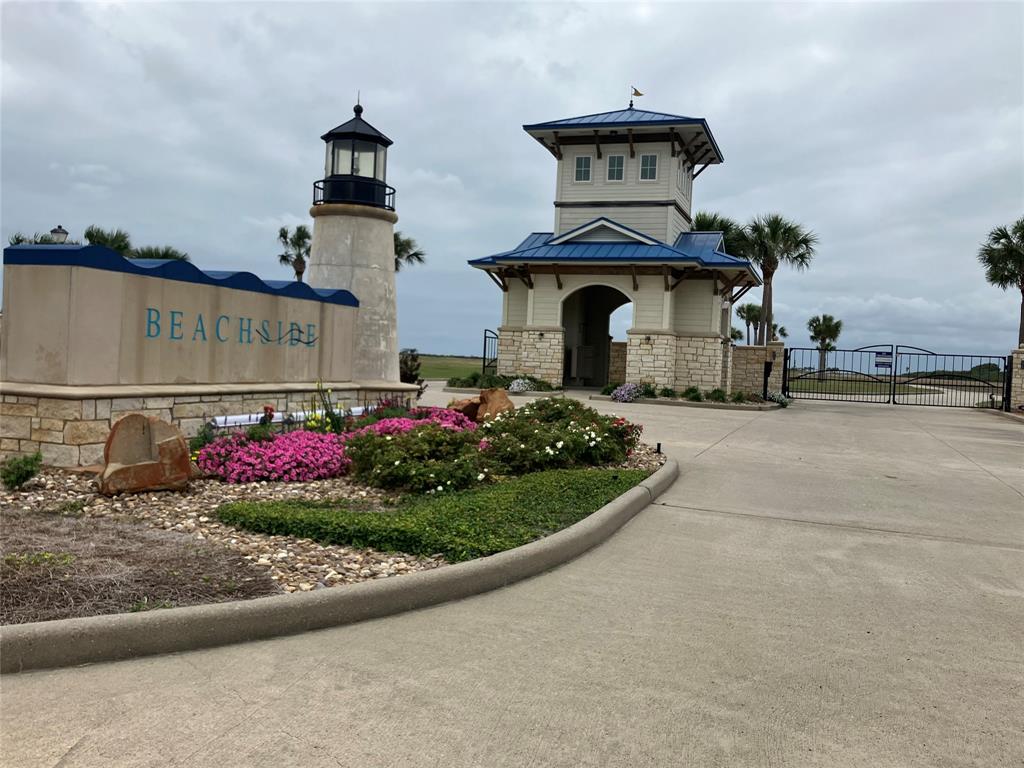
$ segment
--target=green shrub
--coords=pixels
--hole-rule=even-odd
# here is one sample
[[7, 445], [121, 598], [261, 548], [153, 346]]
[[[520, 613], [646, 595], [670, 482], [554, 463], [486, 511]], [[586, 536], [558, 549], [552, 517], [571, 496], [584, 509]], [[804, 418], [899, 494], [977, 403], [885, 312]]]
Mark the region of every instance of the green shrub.
[[636, 447], [642, 428], [623, 419], [604, 415], [576, 400], [565, 398], [546, 398], [523, 406], [484, 423], [476, 433], [486, 441], [483, 453], [489, 466], [496, 474], [523, 474], [542, 470], [580, 465], [593, 466], [620, 462]]
[[245, 433], [247, 439], [254, 442], [266, 442], [274, 439], [275, 431], [270, 424], [261, 423], [252, 426], [247, 429]]
[[720, 388], [716, 388], [706, 393], [706, 399], [713, 402], [725, 403], [727, 400], [727, 396], [724, 390]]
[[537, 473], [496, 484], [455, 493], [410, 498], [388, 512], [368, 512], [334, 502], [238, 502], [221, 506], [216, 513], [222, 522], [260, 533], [310, 538], [321, 543], [372, 548], [424, 556], [440, 553], [453, 562], [489, 555], [522, 545], [579, 521], [642, 481], [648, 473], [640, 470], [605, 470], [585, 469]]
[[38, 451], [30, 455], [13, 456], [6, 459], [0, 467], [0, 480], [7, 489], [14, 490], [20, 488], [38, 473], [42, 464], [42, 455]]
[[615, 389], [621, 386], [621, 382], [617, 383], [610, 383], [605, 386], [601, 391], [601, 395], [606, 396], [610, 396]]
[[658, 393], [659, 396], [665, 398], [674, 399], [678, 396], [674, 389], [667, 387], [661, 389]]
[[211, 423], [207, 422], [201, 426], [196, 436], [189, 440], [189, 450], [193, 455], [210, 443], [216, 438], [216, 434]]
[[419, 388], [416, 395], [417, 400], [421, 397], [426, 388], [423, 378], [420, 376], [421, 364], [419, 357], [418, 350], [414, 348], [406, 348], [401, 350], [399, 356], [400, 382], [414, 384]]
[[480, 371], [475, 371], [467, 377], [453, 377], [448, 379], [447, 385], [451, 387], [484, 389], [495, 388], [506, 389], [511, 382], [518, 379], [523, 379], [530, 382], [530, 391], [552, 391], [556, 388], [548, 382], [529, 375], [518, 374], [511, 376], [489, 374], [483, 375]]
[[484, 472], [481, 453], [478, 448], [479, 438], [473, 430], [457, 432], [432, 423], [427, 423], [403, 434], [381, 435], [372, 432], [350, 438], [345, 445], [346, 456], [352, 461], [350, 472], [356, 479], [369, 485], [386, 489], [411, 491], [420, 493], [463, 489], [481, 481], [480, 476], [488, 477], [490, 470]]
[[742, 403], [748, 401], [746, 396], [742, 391], [738, 391], [731, 394], [730, 400], [734, 403]]
[[654, 385], [649, 382], [641, 382], [640, 384], [641, 390], [640, 397], [645, 398], [657, 398], [657, 391]]
[[682, 392], [681, 397], [689, 401], [698, 402], [703, 401], [704, 398], [702, 393], [697, 387], [691, 386]]

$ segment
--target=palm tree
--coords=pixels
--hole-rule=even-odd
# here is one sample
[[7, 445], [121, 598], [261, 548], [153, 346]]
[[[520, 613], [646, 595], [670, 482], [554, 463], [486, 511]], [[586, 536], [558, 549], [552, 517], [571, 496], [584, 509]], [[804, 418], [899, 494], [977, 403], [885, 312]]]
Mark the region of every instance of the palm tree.
[[994, 229], [989, 233], [987, 241], [979, 248], [978, 259], [985, 269], [986, 278], [989, 283], [1005, 290], [1011, 287], [1019, 288], [1022, 294], [1021, 305], [1021, 314], [1018, 335], [1018, 346], [1024, 346], [1024, 216], [1008, 227], [1001, 226]]
[[773, 322], [772, 327], [772, 341], [777, 341], [780, 339], [784, 339], [788, 338], [788, 331], [785, 326], [781, 326]]
[[752, 219], [746, 228], [746, 251], [742, 254], [760, 267], [764, 283], [762, 295], [762, 321], [759, 329], [757, 343], [763, 345], [767, 342], [766, 333], [772, 326], [773, 289], [772, 284], [774, 275], [781, 265], [788, 265], [800, 270], [808, 268], [814, 255], [818, 237], [812, 232], [778, 214], [769, 214]]
[[171, 246], [146, 246], [134, 249], [132, 253], [132, 258], [139, 259], [166, 260], [171, 260], [190, 261], [189, 255]]
[[754, 303], [748, 303], [739, 306], [736, 311], [737, 318], [745, 322], [747, 339], [747, 344], [750, 345], [750, 337], [751, 327], [754, 326], [755, 336], [758, 332], [761, 314], [761, 306]]
[[734, 342], [742, 340], [744, 336], [744, 334], [742, 330], [732, 325], [730, 333], [730, 340]]
[[725, 252], [730, 255], [743, 256], [746, 240], [743, 227], [733, 219], [713, 212], [698, 211], [695, 216], [693, 223], [693, 230], [703, 232], [722, 232], [724, 242]]
[[[39, 244], [50, 245], [57, 244], [53, 237], [49, 232], [41, 233], [36, 233], [30, 237], [20, 232], [16, 232], [9, 237], [9, 245], [34, 244]], [[79, 244], [79, 240], [64, 240], [64, 244], [73, 245]]]
[[288, 227], [280, 227], [278, 239], [284, 250], [279, 256], [279, 262], [283, 265], [292, 267], [297, 283], [302, 281], [311, 250], [311, 235], [306, 225], [297, 225], [293, 233], [289, 233]]
[[426, 254], [420, 249], [414, 239], [402, 236], [399, 231], [394, 231], [394, 238], [395, 262], [395, 272], [400, 271], [403, 266], [408, 266], [425, 263]]
[[841, 333], [843, 322], [828, 314], [812, 316], [807, 323], [807, 328], [810, 334], [810, 340], [816, 344], [819, 351], [819, 378], [824, 378], [827, 353], [836, 349], [835, 344]]
[[104, 246], [118, 252], [122, 257], [132, 257], [132, 249], [130, 235], [121, 229], [105, 230], [95, 225], [90, 225], [85, 231], [84, 236], [89, 244]]

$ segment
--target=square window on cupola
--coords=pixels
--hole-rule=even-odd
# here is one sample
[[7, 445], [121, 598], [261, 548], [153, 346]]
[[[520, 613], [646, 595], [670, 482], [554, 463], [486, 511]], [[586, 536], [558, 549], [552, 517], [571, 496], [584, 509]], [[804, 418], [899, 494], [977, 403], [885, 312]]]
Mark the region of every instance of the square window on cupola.
[[591, 175], [592, 157], [585, 155], [575, 157], [575, 169], [574, 182], [591, 182]]
[[607, 162], [607, 181], [624, 181], [624, 155], [609, 155]]
[[641, 154], [640, 175], [640, 180], [645, 181], [652, 181], [657, 179], [657, 154]]

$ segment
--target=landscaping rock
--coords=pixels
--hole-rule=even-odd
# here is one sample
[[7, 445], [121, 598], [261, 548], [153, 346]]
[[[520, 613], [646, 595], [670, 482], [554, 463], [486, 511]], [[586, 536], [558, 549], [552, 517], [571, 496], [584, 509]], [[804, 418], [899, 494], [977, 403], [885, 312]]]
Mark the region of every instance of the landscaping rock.
[[140, 414], [129, 414], [115, 423], [105, 443], [104, 452], [105, 467], [99, 482], [100, 493], [108, 495], [156, 490], [176, 490], [186, 488], [192, 475], [188, 446], [180, 432], [174, 426], [155, 417], [147, 417]]
[[476, 414], [475, 420], [480, 423], [493, 418], [501, 413], [512, 411], [515, 407], [504, 389], [496, 388], [482, 390], [479, 398], [480, 406]]
[[481, 396], [459, 400], [453, 400], [448, 406], [449, 409], [461, 413], [471, 420], [476, 421], [478, 412], [481, 405]]

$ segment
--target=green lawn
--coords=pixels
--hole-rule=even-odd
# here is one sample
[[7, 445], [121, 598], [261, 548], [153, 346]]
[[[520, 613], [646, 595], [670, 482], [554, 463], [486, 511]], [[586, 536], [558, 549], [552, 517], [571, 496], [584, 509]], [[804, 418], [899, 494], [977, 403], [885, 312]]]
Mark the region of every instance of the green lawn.
[[446, 380], [453, 377], [464, 378], [474, 371], [480, 371], [482, 366], [482, 360], [478, 357], [448, 356], [419, 354], [421, 366], [420, 375], [423, 379], [439, 379]]
[[[789, 381], [789, 392], [801, 393], [838, 394], [849, 395], [887, 395], [891, 390], [891, 385], [887, 382], [877, 382], [872, 380], [838, 379], [830, 379], [820, 380], [813, 378], [802, 378]], [[896, 384], [896, 394], [930, 394], [939, 391], [931, 388], [901, 384]]]
[[649, 473], [639, 470], [569, 469], [539, 472], [456, 493], [408, 497], [392, 510], [368, 511], [344, 502], [239, 502], [222, 505], [216, 513], [222, 522], [259, 533], [299, 536], [327, 544], [335, 544], [428, 556], [440, 552], [451, 562], [485, 556], [525, 544], [578, 522], [646, 478]]

